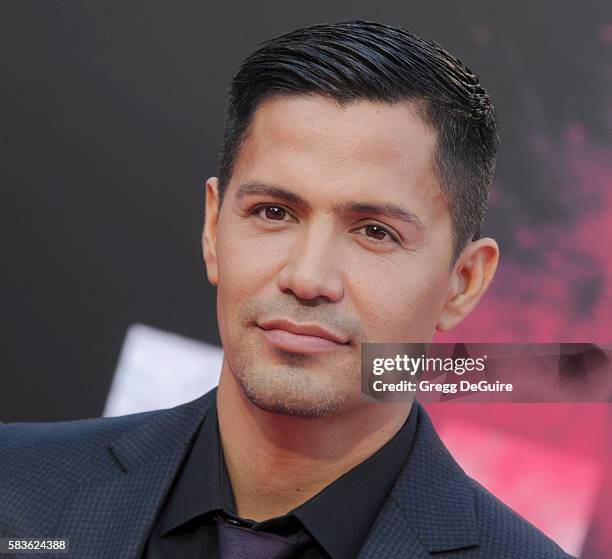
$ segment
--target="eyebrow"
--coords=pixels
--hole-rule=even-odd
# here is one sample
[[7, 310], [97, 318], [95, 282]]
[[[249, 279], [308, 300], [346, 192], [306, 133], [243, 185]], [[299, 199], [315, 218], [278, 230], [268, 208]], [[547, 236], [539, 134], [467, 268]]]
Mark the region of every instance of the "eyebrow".
[[356, 214], [365, 213], [389, 217], [415, 226], [420, 230], [424, 230], [425, 226], [417, 215], [400, 205], [394, 203], [356, 202], [346, 202], [334, 206], [334, 211], [345, 214]]
[[274, 185], [270, 185], [258, 182], [248, 182], [241, 185], [238, 189], [235, 196], [237, 200], [239, 200], [250, 195], [256, 195], [269, 196], [312, 209], [309, 203], [302, 197], [282, 187]]
[[[413, 212], [401, 205], [389, 202], [377, 203], [379, 202], [341, 202], [334, 205], [332, 209], [335, 213], [342, 214], [358, 214], [367, 213], [396, 219], [416, 227], [420, 230], [425, 230], [426, 228], [421, 219]], [[259, 182], [248, 182], [243, 184], [238, 188], [235, 196], [238, 201], [250, 195], [270, 196], [305, 208], [311, 210], [312, 206], [301, 196], [283, 187]]]

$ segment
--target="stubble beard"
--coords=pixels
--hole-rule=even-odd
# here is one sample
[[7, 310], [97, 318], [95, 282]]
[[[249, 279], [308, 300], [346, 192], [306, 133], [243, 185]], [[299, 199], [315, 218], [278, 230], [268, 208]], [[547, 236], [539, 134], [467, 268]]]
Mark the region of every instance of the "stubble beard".
[[253, 352], [239, 351], [235, 366], [229, 366], [238, 384], [249, 401], [262, 410], [283, 415], [311, 418], [318, 418], [334, 414], [344, 407], [350, 396], [347, 390], [332, 378], [326, 383], [317, 378], [317, 372], [312, 370], [316, 360], [316, 356], [280, 350], [274, 350], [279, 362], [268, 366], [258, 363], [252, 358]]

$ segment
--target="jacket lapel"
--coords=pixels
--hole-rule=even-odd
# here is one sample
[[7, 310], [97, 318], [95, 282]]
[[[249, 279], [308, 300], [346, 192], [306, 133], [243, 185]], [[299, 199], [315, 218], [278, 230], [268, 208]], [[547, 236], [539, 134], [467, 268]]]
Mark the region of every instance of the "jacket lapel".
[[381, 511], [366, 541], [359, 554], [357, 559], [379, 559], [383, 557], [398, 559], [427, 559], [431, 557], [403, 514], [402, 510], [396, 501], [390, 498]]
[[165, 497], [197, 431], [216, 393], [216, 389], [194, 401], [172, 409], [145, 414], [144, 418], [109, 445], [108, 450], [114, 457], [113, 470], [76, 486], [59, 524], [56, 536], [69, 538], [70, 556], [82, 559], [99, 559], [113, 557], [124, 559], [139, 559]]
[[411, 452], [386, 504], [377, 518], [358, 559], [372, 559], [376, 557], [392, 557], [400, 559], [412, 559], [429, 558], [430, 554], [473, 547], [479, 544], [473, 493], [469, 479], [449, 453], [437, 434], [424, 408], [416, 400], [413, 405], [418, 407], [419, 419], [416, 435]]

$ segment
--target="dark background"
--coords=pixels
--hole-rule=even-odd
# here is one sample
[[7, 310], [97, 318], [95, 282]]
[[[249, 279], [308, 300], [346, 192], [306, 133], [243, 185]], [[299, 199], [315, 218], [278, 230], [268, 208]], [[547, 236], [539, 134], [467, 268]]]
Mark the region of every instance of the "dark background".
[[[245, 4], [192, 2], [115, 2], [3, 1], [0, 7], [0, 55], [2, 59], [2, 264], [1, 285], [3, 318], [0, 405], [0, 420], [62, 420], [100, 415], [127, 327], [135, 321], [218, 344], [214, 291], [207, 283], [200, 251], [204, 179], [216, 173], [226, 87], [241, 61], [261, 41], [294, 28], [322, 21], [361, 18], [401, 25], [438, 41], [476, 71], [493, 97], [502, 120], [502, 141], [496, 185], [504, 193], [492, 199], [488, 232], [499, 240], [505, 257], [535, 266], [544, 247], [517, 251], [516, 231], [542, 222], [563, 228], [590, 204], [580, 189], [564, 188], [567, 175], [554, 144], [571, 125], [599, 144], [610, 146], [610, 98], [612, 47], [609, 2], [539, 2], [526, 4], [475, 2], [382, 3], [330, 2]], [[603, 282], [600, 272], [572, 293], [579, 308], [587, 312]], [[542, 137], [554, 147], [542, 154]]]

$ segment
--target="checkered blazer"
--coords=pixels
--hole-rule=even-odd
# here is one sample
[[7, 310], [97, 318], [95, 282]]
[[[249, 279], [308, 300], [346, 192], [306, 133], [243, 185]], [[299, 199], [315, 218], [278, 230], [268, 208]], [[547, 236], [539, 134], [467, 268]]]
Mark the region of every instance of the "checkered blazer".
[[[195, 400], [174, 408], [124, 416], [54, 423], [12, 423], [0, 425], [0, 537], [39, 538], [64, 537], [69, 539], [70, 554], [48, 556], [84, 559], [139, 559], [165, 497], [187, 451], [216, 394], [215, 389]], [[381, 510], [357, 559], [422, 559], [434, 557], [440, 559], [571, 559], [556, 544], [498, 500], [479, 484], [464, 473], [443, 445], [424, 409], [419, 405], [420, 417], [412, 450], [388, 500]]]

